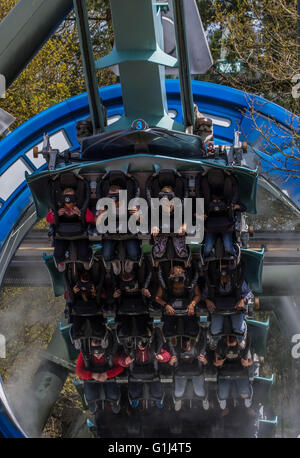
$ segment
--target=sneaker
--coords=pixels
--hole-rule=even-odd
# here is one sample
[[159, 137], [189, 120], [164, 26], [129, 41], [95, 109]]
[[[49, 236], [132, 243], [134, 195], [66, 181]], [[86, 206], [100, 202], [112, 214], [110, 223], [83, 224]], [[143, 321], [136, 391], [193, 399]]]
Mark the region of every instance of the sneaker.
[[207, 411], [208, 409], [209, 411], [210, 404], [208, 400], [209, 399], [204, 399], [202, 402], [203, 409]]
[[175, 411], [180, 411], [182, 406], [182, 401], [180, 400], [176, 400], [178, 401], [174, 401], [174, 405]]
[[154, 237], [153, 257], [156, 258], [162, 258], [165, 253], [167, 247], [168, 237], [164, 235], [159, 235]]
[[134, 266], [134, 262], [130, 260], [126, 260], [125, 263], [124, 269], [126, 273], [128, 273], [132, 272], [133, 266]]
[[112, 264], [111, 262], [113, 269], [113, 271], [116, 276], [120, 275], [121, 271], [121, 264], [119, 260], [114, 260], [116, 261], [112, 261]]
[[188, 253], [185, 241], [185, 236], [174, 236], [173, 239], [173, 243], [176, 254], [181, 258], [184, 258], [188, 256]]
[[59, 263], [57, 266], [58, 271], [62, 273], [63, 272], [65, 271], [66, 267], [66, 263], [62, 262], [64, 263]]
[[162, 401], [156, 401], [156, 406], [161, 409], [164, 408], [164, 405]]
[[94, 401], [89, 401], [88, 403], [88, 407], [91, 414], [94, 415], [96, 413], [97, 409], [97, 403]]
[[120, 412], [121, 408], [120, 404], [118, 403], [112, 403], [111, 407], [112, 411], [114, 414], [118, 414]]
[[134, 408], [138, 407], [139, 403], [139, 401], [138, 400], [135, 400], [131, 401], [131, 407]]
[[250, 408], [252, 403], [252, 399], [248, 398], [244, 399], [244, 404], [246, 408]]
[[226, 400], [219, 400], [219, 405], [221, 410], [225, 410], [226, 408]]

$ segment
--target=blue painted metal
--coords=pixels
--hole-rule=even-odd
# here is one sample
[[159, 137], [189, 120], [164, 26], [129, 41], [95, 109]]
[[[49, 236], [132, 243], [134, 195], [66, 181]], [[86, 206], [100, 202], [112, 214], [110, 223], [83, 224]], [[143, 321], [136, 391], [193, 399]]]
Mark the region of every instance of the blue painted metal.
[[19, 425], [17, 420], [14, 416], [13, 412], [11, 411], [9, 406], [1, 376], [0, 379], [0, 438], [25, 438], [26, 436]]
[[8, 419], [5, 415], [0, 413], [0, 438], [24, 438], [23, 434], [20, 433]]

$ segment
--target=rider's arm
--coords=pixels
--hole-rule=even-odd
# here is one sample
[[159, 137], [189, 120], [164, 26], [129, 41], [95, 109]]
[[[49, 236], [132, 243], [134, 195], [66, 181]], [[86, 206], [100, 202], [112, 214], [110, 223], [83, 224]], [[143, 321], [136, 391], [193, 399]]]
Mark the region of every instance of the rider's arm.
[[92, 379], [92, 372], [85, 369], [84, 360], [82, 354], [80, 353], [77, 360], [76, 367], [76, 375], [82, 379], [84, 380], [88, 380]]
[[163, 290], [161, 286], [159, 286], [155, 299], [158, 304], [160, 304], [164, 309], [168, 303], [163, 299]]
[[85, 219], [87, 223], [94, 223], [95, 219], [94, 215], [93, 214], [89, 208], [87, 208], [85, 216]]
[[244, 281], [242, 285], [241, 299], [242, 298], [243, 298], [246, 305], [249, 299], [250, 300], [252, 298], [253, 294], [250, 289], [246, 281]]
[[163, 349], [162, 349], [160, 353], [160, 356], [164, 357], [163, 358], [163, 359], [159, 361], [162, 363], [166, 363], [170, 360], [171, 356], [171, 354], [167, 351]]
[[114, 358], [114, 366], [110, 369], [106, 371], [107, 377], [109, 378], [113, 378], [120, 374], [124, 371], [124, 367], [123, 367], [119, 364], [119, 360], [120, 356], [116, 354]]
[[54, 215], [52, 210], [50, 210], [47, 215], [46, 217], [46, 221], [49, 223], [54, 223], [55, 221]]
[[198, 285], [195, 285], [194, 292], [194, 296], [192, 302], [194, 305], [195, 307], [201, 300], [201, 294], [200, 289]]

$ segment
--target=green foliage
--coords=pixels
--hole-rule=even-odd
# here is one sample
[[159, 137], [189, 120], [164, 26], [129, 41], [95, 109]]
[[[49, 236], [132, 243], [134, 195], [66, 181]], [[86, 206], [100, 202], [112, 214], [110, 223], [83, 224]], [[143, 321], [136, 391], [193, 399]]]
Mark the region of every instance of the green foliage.
[[[292, 98], [292, 76], [298, 73], [297, 48], [297, 0], [235, 0], [231, 1], [209, 0], [198, 0], [200, 12], [209, 35], [209, 39], [213, 56], [215, 61], [220, 58], [222, 46], [226, 52], [226, 58], [229, 62], [242, 61], [244, 68], [244, 72], [232, 74], [223, 74], [217, 71], [216, 64], [205, 78], [206, 80], [226, 85], [262, 96], [279, 104], [294, 112], [298, 112], [297, 102]], [[228, 33], [223, 34], [227, 29]]]
[[[12, 127], [16, 127], [40, 112], [70, 97], [85, 92], [85, 86], [75, 16], [72, 12], [54, 35], [42, 48], [37, 55], [8, 90], [5, 99], [1, 100], [0, 106], [18, 119]], [[88, 2], [95, 58], [103, 56], [111, 50], [112, 42], [112, 30], [109, 11], [106, 10], [106, 2], [94, 0]], [[111, 71], [105, 70], [98, 74], [100, 86], [116, 83], [116, 78]], [[7, 0], [0, 4], [0, 21], [4, 18], [16, 3], [16, 0]]]

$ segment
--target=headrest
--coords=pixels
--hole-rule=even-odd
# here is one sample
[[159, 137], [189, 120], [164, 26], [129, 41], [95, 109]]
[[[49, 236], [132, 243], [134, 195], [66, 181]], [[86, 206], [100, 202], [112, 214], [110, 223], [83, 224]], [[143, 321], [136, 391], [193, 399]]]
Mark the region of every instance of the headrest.
[[165, 169], [167, 170], [161, 170], [158, 175], [158, 179], [160, 187], [162, 188], [168, 186], [172, 186], [173, 188], [173, 190], [176, 186], [176, 175], [174, 171], [175, 170], [169, 170]]
[[127, 179], [125, 173], [121, 171], [112, 171], [108, 174], [108, 178], [111, 186], [112, 185], [118, 186], [122, 189], [126, 189], [127, 187]]
[[71, 188], [76, 189], [78, 185], [78, 180], [74, 174], [72, 173], [65, 173], [60, 176], [60, 182], [62, 189]]
[[216, 189], [220, 190], [224, 188], [224, 184], [225, 180], [223, 171], [219, 169], [210, 169], [207, 176], [209, 185], [214, 189]]

